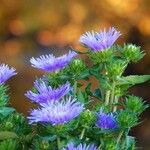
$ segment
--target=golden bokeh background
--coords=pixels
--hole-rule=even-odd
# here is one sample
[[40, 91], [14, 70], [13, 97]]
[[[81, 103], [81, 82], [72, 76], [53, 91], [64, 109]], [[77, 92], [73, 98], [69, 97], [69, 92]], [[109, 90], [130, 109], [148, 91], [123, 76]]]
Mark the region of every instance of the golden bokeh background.
[[[17, 109], [16, 110], [25, 114], [29, 111], [30, 102], [25, 98], [24, 93], [33, 86], [33, 81], [35, 80], [35, 76], [39, 76], [44, 73], [31, 67], [29, 61], [32, 56], [38, 56], [42, 54], [54, 53], [56, 55], [62, 54], [71, 47], [82, 50], [82, 48], [78, 42], [80, 35], [86, 31], [103, 29], [113, 26], [120, 30], [122, 34], [121, 38], [117, 42], [121, 44], [125, 42], [133, 43], [141, 46], [146, 53], [147, 54], [142, 61], [135, 65], [134, 64], [130, 65], [126, 71], [126, 74], [150, 74], [150, 4], [150, 0], [54, 0], [4, 0], [0, 0], [0, 62], [9, 64], [17, 69], [18, 75], [10, 80], [9, 79], [11, 101], [11, 105]], [[142, 146], [146, 150], [150, 149], [150, 110], [147, 110], [142, 117], [144, 121], [130, 133], [137, 136], [138, 146]], [[149, 95], [150, 86], [148, 83], [136, 87], [131, 90], [135, 95], [141, 96], [149, 103], [150, 101], [150, 93]]]

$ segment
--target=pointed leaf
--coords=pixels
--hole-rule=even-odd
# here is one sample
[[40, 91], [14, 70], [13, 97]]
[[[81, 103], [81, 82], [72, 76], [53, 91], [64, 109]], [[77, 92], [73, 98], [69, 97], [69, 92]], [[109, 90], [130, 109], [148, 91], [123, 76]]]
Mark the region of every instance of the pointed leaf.
[[130, 75], [130, 76], [118, 78], [118, 84], [120, 85], [125, 84], [129, 84], [133, 85], [143, 83], [150, 80], [150, 75]]
[[99, 99], [103, 98], [102, 97], [102, 95], [100, 89], [98, 88], [97, 90], [96, 88], [93, 94], [93, 96]]
[[7, 131], [0, 131], [0, 140], [2, 140], [12, 138], [18, 138], [17, 134], [13, 132]]
[[0, 107], [0, 115], [4, 117], [8, 116], [10, 114], [15, 111], [15, 109], [10, 107]]
[[56, 140], [57, 136], [55, 135], [51, 135], [53, 136], [48, 136], [40, 137], [44, 140], [49, 141], [54, 142], [52, 141]]
[[125, 150], [134, 150], [135, 148], [135, 138], [131, 136], [127, 136], [126, 139], [126, 143]]

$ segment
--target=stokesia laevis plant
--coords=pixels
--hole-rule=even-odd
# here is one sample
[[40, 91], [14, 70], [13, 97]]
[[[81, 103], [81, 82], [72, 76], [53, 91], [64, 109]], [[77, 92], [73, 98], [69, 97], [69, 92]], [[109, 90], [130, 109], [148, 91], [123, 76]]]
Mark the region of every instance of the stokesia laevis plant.
[[[135, 75], [127, 76], [123, 76], [123, 73], [129, 63], [133, 63], [139, 61], [144, 55], [140, 48], [132, 44], [125, 44], [122, 46], [114, 44], [121, 34], [121, 33], [112, 27], [107, 30], [106, 29], [95, 32], [87, 32], [81, 36], [79, 40], [81, 44], [87, 48], [87, 54], [92, 64], [90, 67], [85, 65], [84, 61], [79, 58], [74, 58], [77, 54], [78, 51], [75, 52], [71, 51], [69, 53], [59, 57], [54, 57], [52, 54], [39, 57], [40, 58], [32, 58], [30, 61], [33, 67], [44, 70], [46, 73], [43, 77], [35, 81], [34, 88], [26, 93], [26, 96], [33, 102], [37, 103], [40, 107], [30, 111], [30, 115], [28, 117], [29, 123], [36, 127], [36, 134], [39, 136], [33, 141], [39, 144], [34, 147], [38, 148], [44, 146], [42, 143], [46, 142], [46, 149], [71, 150], [96, 150], [104, 149], [108, 150], [131, 149], [135, 149], [135, 138], [128, 135], [131, 128], [138, 124], [139, 115], [148, 107], [143, 100], [137, 96], [129, 95], [128, 89], [134, 85], [148, 81], [150, 79], [150, 75], [143, 75], [139, 76]], [[96, 78], [99, 86], [92, 90], [91, 89], [93, 83], [89, 79], [93, 76]], [[87, 86], [81, 84], [80, 80], [86, 80]], [[95, 99], [97, 99], [97, 103], [95, 103]], [[85, 88], [81, 88], [82, 85]]]
[[[69, 53], [62, 56], [56, 57], [52, 54], [43, 55], [37, 58], [32, 57], [30, 60], [32, 67], [45, 71], [44, 75], [35, 80], [33, 88], [25, 93], [25, 96], [37, 107], [30, 109], [27, 120], [21, 115], [15, 112], [14, 108], [7, 107], [8, 95], [6, 94], [7, 86], [5, 86], [5, 81], [16, 74], [15, 69], [11, 68], [4, 64], [0, 65], [0, 116], [2, 116], [0, 119], [0, 149], [11, 149], [15, 150], [19, 149], [48, 150], [134, 150], [136, 146], [135, 138], [130, 135], [129, 134], [130, 129], [140, 123], [140, 114], [149, 106], [140, 97], [129, 94], [128, 89], [133, 86], [150, 80], [150, 75], [134, 75], [124, 76], [123, 74], [128, 64], [137, 62], [141, 60], [145, 54], [140, 48], [141, 47], [131, 44], [118, 45], [114, 43], [122, 34], [113, 27], [98, 31], [87, 32], [81, 35], [79, 41], [87, 50], [85, 54], [89, 57], [90, 67], [82, 59], [75, 57], [78, 55], [78, 50], [70, 50]], [[98, 85], [94, 86], [94, 81], [90, 80], [94, 77]]]

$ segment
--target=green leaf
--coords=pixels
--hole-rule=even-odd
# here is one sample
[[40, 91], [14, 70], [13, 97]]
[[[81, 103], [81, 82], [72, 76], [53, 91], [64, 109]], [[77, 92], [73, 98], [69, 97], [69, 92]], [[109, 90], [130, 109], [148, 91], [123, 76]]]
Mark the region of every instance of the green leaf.
[[4, 141], [0, 142], [0, 150], [11, 150], [9, 149], [13, 150], [17, 150], [19, 147], [17, 146], [19, 146], [17, 142], [15, 141], [17, 140], [12, 139], [8, 139], [6, 140], [2, 140]]
[[90, 73], [88, 69], [84, 71], [83, 71], [79, 77], [78, 79], [83, 79], [88, 80], [88, 79], [90, 75]]
[[90, 95], [92, 94], [91, 89], [90, 91], [92, 84], [91, 82], [89, 83], [88, 84], [85, 88], [85, 92]]
[[54, 142], [52, 141], [56, 140], [57, 136], [55, 135], [51, 135], [53, 136], [48, 136], [40, 137], [44, 140], [49, 141]]
[[100, 89], [98, 88], [97, 90], [96, 88], [93, 94], [93, 96], [99, 99], [103, 98], [102, 97], [102, 95]]
[[18, 138], [17, 134], [13, 132], [7, 131], [0, 131], [0, 140], [2, 140], [12, 138]]
[[127, 136], [126, 139], [126, 143], [125, 150], [134, 150], [135, 148], [135, 138], [130, 136]]
[[1, 120], [6, 117], [10, 114], [15, 111], [15, 109], [10, 107], [0, 107], [0, 116], [1, 116], [0, 120]]
[[83, 93], [84, 92], [80, 91], [77, 93], [77, 97], [80, 102], [84, 103], [85, 102], [85, 98]]
[[118, 84], [120, 85], [124, 84], [128, 84], [133, 85], [143, 83], [150, 80], [150, 75], [129, 75], [131, 76], [121, 77], [117, 79], [118, 81], [117, 85]]

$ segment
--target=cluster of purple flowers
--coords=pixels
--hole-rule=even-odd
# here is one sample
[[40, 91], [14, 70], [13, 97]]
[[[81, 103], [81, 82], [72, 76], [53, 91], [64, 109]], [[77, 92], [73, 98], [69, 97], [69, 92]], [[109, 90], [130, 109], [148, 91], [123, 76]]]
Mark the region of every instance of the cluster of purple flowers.
[[[68, 82], [65, 84], [57, 88], [53, 88], [49, 85], [47, 85], [45, 81], [40, 80], [36, 80], [34, 84], [36, 91], [29, 90], [25, 95], [33, 102], [34, 102], [38, 103], [41, 107], [38, 109], [33, 109], [30, 114], [28, 118], [30, 123], [48, 123], [53, 125], [62, 124], [66, 123], [77, 117], [83, 110], [84, 108], [83, 104], [82, 104], [75, 99], [74, 99], [70, 97], [62, 98], [72, 89], [70, 83]], [[58, 57], [57, 58], [52, 55], [44, 55], [38, 58], [31, 58], [30, 62], [31, 62], [33, 67], [44, 70], [45, 71], [50, 73], [53, 72], [58, 71], [66, 67], [72, 59], [72, 58], [76, 56], [77, 54], [76, 52], [72, 52], [70, 51], [69, 53], [62, 56]]]
[[103, 31], [97, 32], [91, 31], [93, 32], [86, 32], [85, 34], [81, 35], [79, 42], [80, 40], [80, 42], [91, 50], [95, 52], [97, 51], [101, 51], [107, 49], [111, 47], [121, 34], [113, 27], [111, 29], [110, 27], [107, 33], [105, 29]]
[[13, 68], [9, 68], [9, 66], [4, 64], [0, 64], [0, 84], [2, 84], [6, 81], [11, 77], [17, 74], [15, 71], [17, 71]]
[[93, 144], [88, 144], [90, 145], [84, 144], [80, 144], [77, 146], [76, 147], [73, 143], [69, 143], [71, 144], [68, 144], [67, 148], [62, 149], [65, 150], [98, 150], [98, 148]]

